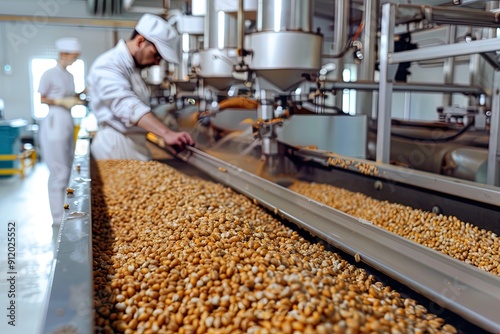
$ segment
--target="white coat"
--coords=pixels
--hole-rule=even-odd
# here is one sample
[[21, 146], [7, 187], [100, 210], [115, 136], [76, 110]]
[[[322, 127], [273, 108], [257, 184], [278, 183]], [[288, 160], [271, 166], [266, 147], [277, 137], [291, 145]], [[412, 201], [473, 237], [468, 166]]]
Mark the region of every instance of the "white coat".
[[91, 144], [91, 153], [96, 160], [107, 159], [125, 159], [150, 160], [150, 153], [146, 146], [146, 131], [136, 125], [142, 116], [151, 111], [149, 104], [150, 96], [149, 90], [141, 76], [141, 71], [137, 68], [124, 40], [120, 40], [115, 47], [98, 57], [92, 65], [88, 73], [87, 87], [90, 99], [90, 106], [99, 123], [99, 128]]
[[[63, 210], [65, 191], [69, 181], [74, 153], [74, 123], [70, 111], [60, 106], [56, 106], [50, 105], [48, 116], [40, 121], [40, 142], [42, 157], [48, 167], [50, 173], [48, 182], [49, 200], [54, 225], [60, 224], [63, 216]], [[41, 78], [38, 91], [43, 96], [52, 99], [74, 96], [75, 92], [74, 80], [72, 74], [58, 64], [57, 66], [46, 71]]]

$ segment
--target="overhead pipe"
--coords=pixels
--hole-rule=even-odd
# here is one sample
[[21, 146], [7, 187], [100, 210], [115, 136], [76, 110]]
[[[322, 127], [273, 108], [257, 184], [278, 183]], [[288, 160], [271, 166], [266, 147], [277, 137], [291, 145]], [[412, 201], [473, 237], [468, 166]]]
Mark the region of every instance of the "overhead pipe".
[[500, 12], [486, 12], [481, 10], [477, 10], [458, 8], [443, 7], [396, 4], [395, 9], [396, 24], [403, 24], [420, 21], [425, 19], [433, 23], [442, 24], [461, 25], [487, 27], [500, 27]]
[[237, 17], [238, 27], [238, 31], [237, 46], [239, 55], [243, 57], [244, 55], [244, 37], [245, 33], [244, 24], [244, 2], [243, 0], [239, 0], [238, 7]]
[[[349, 26], [350, 0], [341, 0], [336, 2], [336, 5], [334, 17], [335, 22], [334, 25], [334, 56], [339, 56], [333, 61], [335, 65], [335, 70], [333, 73], [333, 79], [339, 81], [343, 79], [344, 59], [344, 55], [348, 47], [347, 43], [345, 29]], [[343, 109], [343, 100], [340, 94], [335, 97], [334, 106], [341, 110]]]
[[[443, 80], [444, 84], [452, 84], [454, 81], [455, 57], [449, 57], [444, 60], [443, 71]], [[456, 42], [457, 26], [451, 25], [447, 27], [446, 33], [447, 39], [448, 44], [452, 44]], [[452, 104], [452, 94], [443, 94], [442, 102], [443, 106], [448, 106]]]
[[123, 0], [123, 7], [125, 11], [129, 11], [132, 7], [135, 1], [136, 0]]
[[287, 31], [294, 31], [311, 32], [312, 28], [312, 20], [314, 9], [314, 4], [312, 0], [291, 1], [289, 0], [267, 0], [265, 1], [259, 1], [259, 7], [257, 21], [257, 31], [272, 31], [276, 32]]
[[[365, 0], [363, 16], [364, 27], [361, 33], [362, 49], [361, 51], [364, 56], [360, 63], [357, 80], [373, 81], [375, 77], [375, 57], [369, 57], [368, 55], [376, 54], [375, 49], [377, 38], [377, 17], [379, 5], [379, 0]], [[373, 100], [373, 92], [358, 92], [356, 98], [356, 114], [364, 114], [372, 118]]]

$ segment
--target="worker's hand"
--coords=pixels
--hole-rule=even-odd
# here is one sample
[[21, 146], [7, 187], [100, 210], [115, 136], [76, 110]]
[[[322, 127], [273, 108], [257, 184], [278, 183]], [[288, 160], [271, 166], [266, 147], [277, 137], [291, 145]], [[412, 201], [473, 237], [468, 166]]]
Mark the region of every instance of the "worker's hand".
[[162, 138], [164, 139], [166, 144], [173, 146], [178, 146], [182, 148], [183, 148], [187, 145], [194, 146], [195, 144], [194, 140], [192, 138], [189, 133], [185, 132], [177, 132], [171, 131]]
[[74, 106], [77, 105], [84, 105], [85, 103], [85, 101], [83, 101], [76, 97], [67, 97], [63, 98], [55, 99], [54, 102], [55, 105], [61, 106], [69, 110]]

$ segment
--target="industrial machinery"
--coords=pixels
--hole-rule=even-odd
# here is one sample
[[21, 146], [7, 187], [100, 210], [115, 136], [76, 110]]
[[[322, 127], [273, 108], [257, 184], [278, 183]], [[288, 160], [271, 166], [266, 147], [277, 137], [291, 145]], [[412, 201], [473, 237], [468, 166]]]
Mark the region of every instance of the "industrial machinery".
[[[500, 301], [499, 254], [483, 249], [487, 244], [497, 248], [500, 217], [499, 143], [500, 111], [498, 81], [491, 69], [497, 69], [495, 54], [500, 48], [494, 35], [498, 7], [478, 1], [462, 1], [474, 7], [415, 5], [388, 3], [374, 6], [372, 1], [292, 1], [270, 0], [248, 5], [250, 13], [245, 20], [246, 1], [239, 1], [237, 8], [225, 1], [209, 0], [206, 8], [202, 48], [200, 33], [179, 27], [187, 39], [199, 47], [199, 62], [191, 60], [195, 52], [190, 46], [182, 49], [189, 61], [180, 64], [194, 70], [187, 75], [179, 75], [168, 84], [176, 87], [170, 97], [178, 115], [193, 114], [195, 121], [176, 125], [192, 132], [198, 142], [196, 147], [173, 153], [152, 135], [148, 137], [156, 150], [156, 159], [185, 172], [194, 167], [197, 172], [246, 196], [276, 219], [293, 223], [296, 228], [323, 241], [375, 275], [395, 284], [427, 306], [427, 310], [441, 314], [462, 332], [500, 332], [497, 308]], [[87, 151], [76, 156], [71, 187], [77, 190], [67, 198], [71, 203], [61, 230], [59, 252], [44, 332], [49, 333], [73, 324], [87, 333], [93, 332], [92, 297], [92, 228], [90, 183], [99, 178]], [[438, 94], [439, 107], [432, 110], [433, 120], [409, 117], [419, 111], [409, 105], [416, 101], [417, 109], [426, 107], [429, 100], [423, 94]], [[386, 211], [410, 210], [405, 219], [389, 218], [383, 227], [375, 222], [385, 209], [377, 209], [380, 202], [398, 203]], [[366, 197], [342, 210], [326, 202], [331, 198], [349, 192]], [[455, 83], [463, 64], [474, 69], [476, 75], [485, 74], [482, 81], [473, 76], [465, 83]], [[271, 330], [272, 322], [256, 315], [249, 330]], [[442, 76], [435, 82], [412, 80], [433, 71], [442, 66]], [[238, 32], [237, 41], [217, 37], [228, 25]], [[297, 189], [304, 183], [322, 186], [306, 196]], [[204, 210], [224, 205], [200, 192], [207, 203]], [[478, 232], [482, 245], [462, 249], [474, 243], [472, 233], [466, 227]], [[438, 229], [446, 233], [457, 232], [465, 241], [437, 235]], [[354, 215], [360, 208], [375, 212], [369, 219]], [[199, 218], [187, 208], [183, 222], [187, 224]], [[192, 286], [202, 285], [198, 279], [178, 272]], [[473, 255], [483, 255], [492, 261], [478, 260], [478, 265], [471, 265]], [[234, 313], [241, 314], [252, 307], [241, 302]], [[201, 241], [192, 236], [184, 245], [188, 249]], [[427, 34], [445, 35], [446, 41], [440, 45], [442, 38], [424, 38]], [[121, 315], [128, 305], [121, 305], [113, 314]], [[144, 286], [144, 293], [155, 295], [153, 287]], [[332, 10], [321, 17], [316, 8]], [[187, 107], [183, 102], [187, 95], [194, 103]], [[419, 224], [427, 220], [439, 223], [431, 226]], [[149, 267], [134, 276], [146, 277]], [[274, 261], [274, 267], [286, 270], [286, 266]], [[229, 238], [229, 232], [219, 231], [221, 238]], [[411, 237], [404, 236], [403, 230], [414, 231]], [[93, 291], [102, 300], [109, 295]], [[429, 234], [433, 241], [418, 241]], [[154, 205], [149, 205], [140, 212], [153, 210]], [[114, 323], [125, 331], [129, 325]], [[251, 219], [247, 219], [248, 230], [253, 229]], [[454, 256], [447, 246], [459, 250]], [[315, 25], [327, 27], [321, 31], [314, 29]], [[256, 275], [260, 269], [255, 266], [250, 268]], [[84, 301], [75, 307], [74, 298]], [[204, 324], [215, 325], [213, 317]], [[265, 231], [251, 231], [260, 237]], [[176, 234], [169, 241], [183, 239]], [[139, 281], [133, 289], [143, 289]], [[287, 249], [292, 255], [299, 249]], [[181, 224], [178, 218], [171, 226]]]

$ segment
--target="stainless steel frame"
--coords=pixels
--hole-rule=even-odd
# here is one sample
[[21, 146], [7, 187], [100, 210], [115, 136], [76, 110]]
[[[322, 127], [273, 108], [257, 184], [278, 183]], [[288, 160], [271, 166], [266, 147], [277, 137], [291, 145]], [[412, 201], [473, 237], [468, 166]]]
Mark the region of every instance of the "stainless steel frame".
[[[396, 22], [400, 23], [395, 14], [403, 9], [421, 8], [420, 6], [400, 5], [387, 3], [382, 6], [380, 53], [380, 70], [378, 116], [378, 131], [376, 149], [376, 162], [388, 163], [390, 154], [390, 136], [391, 106], [393, 86], [393, 78], [389, 73], [391, 67], [403, 62], [409, 62], [430, 59], [444, 58], [490, 52], [500, 50], [500, 44], [497, 38], [473, 41], [469, 43], [455, 43], [447, 45], [429, 47], [394, 53], [393, 49], [394, 41], [394, 26]], [[488, 175], [488, 184], [499, 185], [500, 181], [497, 175], [500, 168], [500, 163], [497, 156], [499, 150], [492, 148], [493, 152], [489, 152]], [[443, 17], [447, 15], [451, 18], [467, 18], [467, 10], [449, 8], [445, 10], [424, 6], [424, 10], [427, 14], [439, 12]], [[497, 148], [499, 142], [498, 121], [492, 121], [490, 132], [490, 143]], [[494, 13], [484, 13], [484, 26], [488, 27], [492, 26], [492, 17], [497, 18]], [[470, 11], [475, 25], [479, 24], [480, 17], [476, 15], [477, 11]], [[491, 112], [498, 117], [499, 110], [497, 102]], [[460, 24], [461, 20], [447, 23]], [[498, 19], [494, 26], [500, 26]], [[422, 9], [413, 9], [417, 12]], [[411, 16], [408, 20], [414, 20]]]
[[437, 178], [435, 174], [386, 164], [376, 164], [369, 160], [357, 159], [332, 153], [325, 151], [301, 149], [294, 154], [301, 157], [308, 161], [314, 160], [316, 162], [326, 166], [330, 166], [329, 159], [332, 158], [338, 162], [338, 166], [348, 166], [346, 169], [356, 172], [359, 172], [356, 166], [358, 163], [363, 165], [372, 166], [377, 169], [373, 174], [374, 177], [382, 178], [388, 181], [396, 182], [450, 195], [456, 196], [478, 202], [497, 206], [500, 201], [500, 191], [498, 187], [480, 184], [473, 182], [440, 175]]
[[[414, 92], [443, 93], [458, 93], [476, 95], [485, 94], [485, 91], [481, 87], [473, 86], [468, 86], [456, 84], [438, 84], [416, 83], [401, 83], [397, 82], [392, 84], [393, 91]], [[371, 81], [359, 81], [353, 82], [339, 82], [325, 81], [325, 88], [334, 90], [337, 89], [373, 90], [379, 89], [379, 83]]]
[[[493, 94], [492, 101], [492, 115], [490, 121], [490, 134], [488, 150], [488, 158], [487, 181], [488, 184], [496, 185], [498, 186], [500, 182], [500, 132], [500, 89], [497, 85]], [[495, 77], [498, 77], [498, 73], [495, 73]]]
[[69, 185], [75, 192], [66, 196], [66, 201], [69, 205], [59, 231], [57, 253], [53, 266], [49, 286], [46, 317], [42, 330], [43, 334], [60, 333], [94, 333], [93, 279], [92, 232], [91, 209], [90, 170], [89, 160], [90, 156], [88, 140], [79, 140], [81, 147], [88, 148], [79, 155], [75, 155], [74, 164]]

